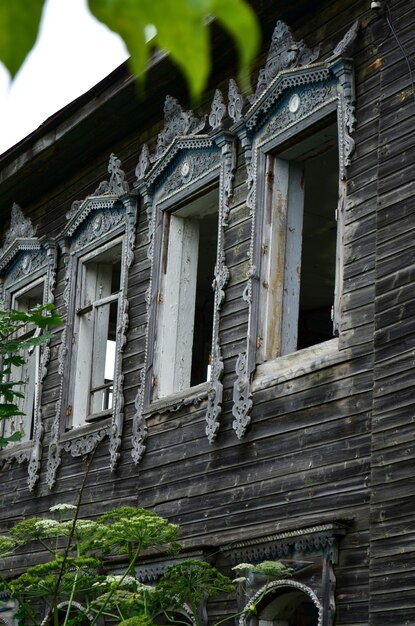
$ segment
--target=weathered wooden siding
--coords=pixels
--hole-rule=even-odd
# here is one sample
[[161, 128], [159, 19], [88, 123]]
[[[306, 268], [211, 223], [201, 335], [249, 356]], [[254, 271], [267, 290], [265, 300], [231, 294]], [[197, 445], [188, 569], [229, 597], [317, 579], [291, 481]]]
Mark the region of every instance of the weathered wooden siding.
[[[414, 450], [412, 422], [414, 349], [412, 286], [414, 280], [413, 249], [414, 178], [412, 125], [414, 105], [407, 67], [382, 17], [369, 11], [369, 2], [346, 0], [320, 2], [318, 12], [313, 3], [302, 4], [303, 12], [287, 6], [280, 15], [271, 1], [256, 2], [264, 23], [265, 41], [258, 67], [263, 65], [275, 20], [284, 17], [298, 40], [304, 38], [310, 48], [321, 42], [323, 55], [327, 55], [358, 16], [362, 28], [351, 52], [355, 61], [357, 104], [356, 150], [347, 182], [344, 283], [339, 343], [346, 359], [299, 376], [256, 388], [251, 428], [242, 442], [237, 439], [232, 428], [232, 396], [236, 358], [246, 345], [248, 310], [242, 298], [248, 266], [250, 219], [246, 204], [246, 166], [240, 150], [230, 215], [225, 235], [226, 262], [231, 273], [220, 321], [220, 336], [225, 365], [223, 414], [217, 442], [210, 446], [204, 433], [204, 404], [150, 417], [146, 456], [138, 468], [131, 463], [130, 433], [139, 372], [144, 360], [146, 319], [145, 295], [151, 266], [147, 256], [148, 232], [144, 206], [140, 208], [137, 226], [135, 260], [129, 274], [130, 327], [123, 362], [126, 418], [121, 461], [116, 473], [110, 474], [106, 442], [99, 446], [86, 486], [81, 514], [94, 516], [115, 505], [130, 504], [151, 508], [181, 525], [183, 544], [188, 548], [218, 548], [233, 541], [335, 520], [343, 521], [349, 529], [342, 541], [336, 573], [337, 624], [357, 626], [412, 623], [415, 618], [409, 605], [414, 586], [414, 563], [410, 564], [413, 515], [411, 477]], [[22, 204], [42, 235], [58, 235], [72, 202], [94, 191], [105, 176], [109, 152], [114, 152], [122, 160], [128, 181], [132, 184], [140, 145], [155, 138], [162, 122], [162, 100], [143, 118], [139, 114], [144, 107], [119, 96], [117, 107], [100, 109], [100, 124], [120, 127], [96, 148], [83, 151], [83, 143], [97, 131], [85, 122], [86, 136], [78, 135], [63, 174], [55, 174], [51, 160], [49, 179], [20, 200], [18, 184], [13, 199]], [[83, 462], [64, 453], [56, 487], [50, 493], [45, 482], [47, 447], [59, 389], [57, 369], [60, 335], [56, 332], [42, 399], [46, 431], [41, 478], [34, 496], [27, 489], [25, 464], [2, 471], [0, 525], [3, 529], [24, 516], [45, 514], [52, 503], [74, 501], [84, 470]], [[414, 47], [411, 37], [415, 13], [403, 0], [391, 2], [394, 23], [409, 55]], [[55, 296], [61, 312], [64, 271], [60, 260]], [[219, 77], [224, 93], [227, 89], [226, 74], [233, 76], [232, 58]], [[22, 567], [39, 555], [16, 556], [15, 567]], [[87, 165], [78, 165], [76, 154], [82, 154]], [[169, 82], [164, 69], [160, 89]], [[174, 95], [183, 96], [180, 82]], [[132, 85], [124, 89], [134, 98]], [[212, 100], [209, 92], [201, 108]]]
[[408, 65], [414, 70], [414, 43], [415, 11], [413, 5], [400, 1], [391, 3], [389, 18], [401, 45], [408, 56], [408, 62], [388, 26], [379, 56], [380, 74], [379, 128], [377, 187], [378, 195], [376, 258], [375, 327], [374, 350], [374, 390], [372, 434], [371, 554], [370, 569], [370, 625], [412, 625], [415, 620], [414, 590], [415, 572], [414, 525], [414, 435], [415, 373], [414, 369], [415, 325], [413, 301], [415, 273], [414, 268], [414, 216], [415, 210], [414, 187], [414, 127], [415, 95]]

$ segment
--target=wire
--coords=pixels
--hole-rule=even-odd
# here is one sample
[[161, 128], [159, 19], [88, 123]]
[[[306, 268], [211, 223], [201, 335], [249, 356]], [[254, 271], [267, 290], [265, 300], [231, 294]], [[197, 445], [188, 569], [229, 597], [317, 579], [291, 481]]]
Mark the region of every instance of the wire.
[[402, 44], [399, 39], [392, 22], [392, 18], [389, 5], [386, 2], [386, 20], [392, 34], [396, 41], [396, 42], [404, 57], [408, 68], [412, 89], [413, 98], [415, 103], [415, 88], [413, 72], [411, 66], [410, 61]]

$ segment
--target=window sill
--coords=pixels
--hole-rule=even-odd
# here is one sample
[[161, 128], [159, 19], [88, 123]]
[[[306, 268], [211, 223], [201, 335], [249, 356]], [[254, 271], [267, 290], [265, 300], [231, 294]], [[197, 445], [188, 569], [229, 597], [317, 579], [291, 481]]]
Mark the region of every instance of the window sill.
[[33, 440], [28, 440], [30, 441], [15, 442], [5, 447], [0, 450], [0, 462], [14, 459], [20, 463], [24, 461], [29, 461], [34, 443]]
[[334, 339], [312, 346], [297, 351], [291, 354], [287, 355], [262, 363], [256, 367], [252, 388], [254, 392], [307, 374], [313, 371], [325, 368], [345, 361], [350, 358], [350, 350], [339, 350], [339, 342], [338, 337]]
[[161, 414], [167, 412], [175, 412], [186, 406], [199, 404], [208, 397], [208, 393], [211, 386], [211, 382], [205, 382], [198, 385], [153, 401], [143, 410], [143, 415], [148, 416], [156, 413]]
[[99, 421], [89, 422], [72, 428], [61, 434], [60, 439], [61, 443], [62, 442], [70, 441], [76, 438], [83, 436], [87, 436], [103, 429], [109, 429], [111, 425], [111, 417], [107, 417], [107, 418]]

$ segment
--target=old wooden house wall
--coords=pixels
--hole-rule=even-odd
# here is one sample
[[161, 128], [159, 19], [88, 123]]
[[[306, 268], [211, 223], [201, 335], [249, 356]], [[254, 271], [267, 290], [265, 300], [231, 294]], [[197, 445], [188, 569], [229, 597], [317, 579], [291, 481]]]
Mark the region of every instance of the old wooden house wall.
[[[250, 222], [246, 204], [246, 167], [240, 151], [229, 221], [225, 236], [226, 261], [231, 273], [221, 317], [220, 336], [225, 365], [223, 414], [217, 442], [210, 446], [206, 438], [203, 405], [150, 417], [146, 455], [138, 468], [131, 461], [130, 433], [139, 372], [144, 360], [146, 313], [144, 295], [148, 285], [150, 266], [147, 256], [148, 228], [143, 206], [137, 221], [135, 260], [129, 275], [130, 326], [123, 361], [126, 420], [121, 461], [115, 474], [109, 472], [106, 442], [98, 448], [83, 496], [82, 515], [94, 516], [114, 506], [129, 504], [153, 509], [181, 526], [184, 547], [214, 549], [233, 541], [338, 520], [349, 528], [341, 543], [336, 575], [337, 624], [364, 626], [369, 622], [369, 587], [373, 593], [371, 600], [371, 624], [404, 624], [404, 609], [397, 619], [395, 605], [404, 567], [409, 586], [411, 571], [401, 561], [401, 536], [412, 514], [406, 480], [410, 476], [414, 450], [410, 439], [413, 354], [411, 291], [414, 275], [411, 252], [413, 199], [413, 141], [410, 131], [414, 107], [406, 65], [382, 18], [369, 10], [369, 2], [340, 0], [320, 3], [318, 14], [311, 2], [302, 14], [288, 13], [287, 23], [297, 39], [304, 38], [309, 47], [322, 43], [322, 55], [329, 53], [358, 16], [362, 27], [353, 48], [357, 99], [356, 151], [348, 175], [347, 188], [343, 308], [340, 329], [340, 346], [347, 358], [339, 363], [258, 388], [253, 397], [252, 428], [240, 442], [232, 430], [232, 394], [236, 357], [245, 348], [248, 310], [242, 298], [248, 265]], [[156, 135], [162, 124], [160, 101], [153, 118], [122, 122], [123, 110], [113, 111], [100, 124], [118, 124], [124, 134], [97, 154], [79, 140], [78, 150], [72, 147], [66, 175], [58, 180], [53, 171], [53, 154], [45, 165], [51, 172], [47, 191], [34, 188], [23, 207], [39, 227], [38, 235], [58, 235], [72, 202], [91, 193], [105, 176], [109, 151], [121, 158], [128, 180], [132, 184], [140, 146]], [[26, 467], [14, 465], [2, 470], [0, 524], [2, 530], [27, 515], [43, 515], [55, 502], [74, 502], [84, 471], [83, 461], [64, 453], [55, 488], [50, 492], [44, 482], [49, 431], [59, 393], [58, 354], [60, 335], [56, 333], [42, 400], [45, 431], [42, 473], [34, 496], [26, 487]], [[403, 39], [413, 49], [409, 31], [415, 14], [404, 1], [389, 2]], [[276, 19], [275, 4], [264, 0], [256, 5], [265, 25], [264, 50], [257, 67], [262, 67]], [[60, 261], [55, 294], [58, 311], [62, 309], [64, 269]], [[16, 557], [15, 567], [24, 566], [38, 557], [34, 554]], [[375, 390], [373, 432], [371, 438], [372, 386]], [[228, 90], [223, 71], [221, 88]], [[203, 104], [211, 102], [211, 91]], [[17, 187], [15, 201], [21, 202]], [[373, 353], [374, 321], [376, 332]], [[371, 470], [371, 445], [374, 453]]]
[[401, 46], [409, 58], [409, 63], [414, 73], [414, 42], [415, 12], [414, 5], [395, 1], [391, 6], [390, 19], [399, 41], [400, 47], [389, 29], [380, 56], [380, 88], [378, 162], [377, 178], [378, 202], [377, 219], [374, 360], [374, 393], [372, 429], [371, 556], [370, 566], [371, 622], [373, 626], [392, 624], [411, 624], [415, 622], [413, 595], [415, 576], [414, 547], [414, 426], [415, 378], [414, 365], [415, 329], [414, 306], [414, 210], [415, 151], [414, 126], [415, 103], [414, 86]]

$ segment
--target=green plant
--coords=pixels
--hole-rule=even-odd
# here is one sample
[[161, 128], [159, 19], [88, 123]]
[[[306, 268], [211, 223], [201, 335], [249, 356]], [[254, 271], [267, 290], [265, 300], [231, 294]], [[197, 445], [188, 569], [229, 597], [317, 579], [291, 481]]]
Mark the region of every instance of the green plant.
[[[81, 499], [92, 460], [90, 456], [77, 504], [61, 504], [51, 507], [49, 517], [24, 520], [10, 529], [9, 534], [0, 538], [0, 554], [7, 568], [8, 560], [16, 549], [41, 547], [49, 559], [29, 567], [19, 576], [1, 579], [0, 589], [19, 601], [19, 619], [22, 624], [73, 626], [87, 623], [94, 626], [101, 617], [121, 626], [152, 626], [159, 615], [172, 624], [189, 626], [189, 618], [184, 610], [185, 606], [196, 626], [200, 626], [200, 607], [206, 600], [219, 594], [236, 592], [235, 584], [206, 561], [184, 560], [168, 568], [155, 587], [139, 583], [137, 568], [138, 559], [144, 550], [161, 550], [165, 553], [177, 553], [179, 528], [153, 512], [133, 507], [122, 507], [108, 512], [93, 521], [79, 518]], [[233, 569], [247, 573], [260, 573], [270, 577], [282, 577], [291, 575], [291, 571], [279, 562], [267, 561], [257, 565], [243, 564]], [[107, 574], [108, 557], [122, 556], [124, 565], [118, 569], [117, 574]], [[42, 621], [41, 617], [45, 601], [50, 610], [48, 616]], [[214, 626], [235, 618], [246, 610], [218, 621]], [[256, 603], [245, 611], [255, 611]]]
[[[243, 87], [248, 88], [249, 67], [257, 51], [259, 40], [259, 28], [254, 12], [246, 0], [89, 0], [89, 7], [94, 16], [123, 38], [131, 56], [130, 63], [138, 78], [144, 75], [151, 50], [157, 48], [169, 52], [173, 61], [178, 65], [186, 77], [191, 95], [196, 97], [200, 95], [208, 79], [210, 68], [209, 23], [213, 17], [233, 38], [239, 55], [240, 63], [240, 80]], [[0, 0], [0, 58], [12, 75], [16, 74], [36, 40], [45, 0]], [[154, 35], [149, 40], [148, 33], [150, 26]]]
[[[20, 367], [25, 361], [25, 352], [38, 345], [42, 345], [49, 340], [51, 335], [44, 330], [60, 323], [61, 319], [59, 315], [53, 314], [54, 305], [50, 304], [35, 307], [28, 311], [19, 311], [12, 309], [0, 308], [0, 420], [9, 419], [23, 414], [15, 401], [23, 397], [24, 393], [15, 387], [23, 385], [22, 381], [12, 379], [13, 367]], [[5, 447], [8, 443], [18, 441], [21, 433], [16, 432], [7, 437], [0, 436], [0, 448]], [[31, 336], [20, 334], [29, 327], [33, 327], [33, 332]]]

